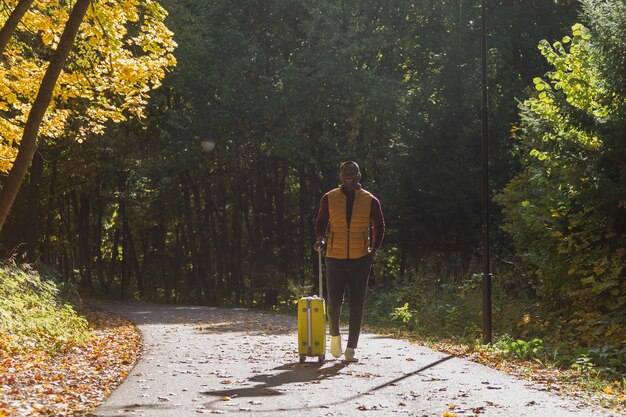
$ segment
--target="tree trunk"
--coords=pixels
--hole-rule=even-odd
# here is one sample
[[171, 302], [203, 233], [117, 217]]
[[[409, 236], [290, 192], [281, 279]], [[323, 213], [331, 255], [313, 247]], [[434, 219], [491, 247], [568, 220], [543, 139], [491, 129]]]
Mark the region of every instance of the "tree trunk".
[[165, 222], [162, 209], [161, 208], [159, 216], [160, 221], [155, 232], [157, 234], [155, 246], [158, 248], [159, 259], [161, 264], [160, 273], [161, 271], [161, 279], [163, 284], [166, 302], [170, 301], [171, 292], [169, 280], [168, 267], [169, 265], [167, 261], [168, 257], [166, 241], [167, 232], [165, 226]]
[[41, 182], [43, 175], [44, 160], [40, 152], [36, 152], [34, 156], [30, 176], [28, 187], [26, 214], [24, 218], [25, 241], [26, 245], [23, 248], [20, 254], [25, 256], [27, 262], [33, 262], [37, 257], [35, 249], [39, 235], [39, 202], [41, 190]]
[[307, 232], [307, 220], [311, 217], [308, 206], [308, 194], [309, 190], [308, 186], [306, 173], [303, 167], [298, 167], [298, 177], [300, 186], [299, 189], [299, 213], [298, 234], [297, 259], [301, 260], [299, 271], [299, 276], [300, 284], [304, 284], [306, 280], [303, 265], [305, 257], [305, 244], [301, 241], [306, 240]]
[[128, 236], [129, 258], [128, 262], [129, 266], [129, 271], [131, 270], [131, 266], [135, 273], [138, 294], [141, 299], [144, 295], [144, 283], [142, 274], [140, 269], [135, 246], [134, 241], [130, 227], [128, 227], [127, 230]]
[[102, 238], [103, 220], [104, 206], [102, 200], [98, 197], [97, 203], [98, 205], [97, 220], [94, 232], [94, 245], [96, 253], [96, 271], [100, 288], [107, 292], [108, 292], [108, 287], [105, 282], [104, 271], [103, 255], [102, 250]]
[[70, 282], [71, 279], [69, 271], [69, 266], [68, 252], [67, 250], [62, 248], [61, 251], [60, 260], [62, 275], [65, 283]]
[[176, 227], [176, 237], [174, 259], [174, 266], [172, 275], [173, 283], [174, 298], [173, 300], [175, 304], [178, 301], [180, 296], [179, 283], [180, 283], [179, 274], [183, 268], [182, 266], [185, 262], [185, 257], [181, 240], [181, 232], [182, 226], [178, 225]]
[[197, 238], [195, 240], [198, 246], [197, 255], [205, 292], [205, 301], [208, 302], [209, 296], [213, 291], [213, 286], [210, 277], [210, 266], [209, 243], [206, 231], [206, 225], [204, 221], [202, 200], [200, 190], [196, 182], [193, 181], [191, 175], [187, 174], [188, 182], [193, 196], [195, 212], [194, 230], [196, 233]]
[[186, 246], [191, 253], [191, 258], [194, 278], [198, 293], [198, 302], [206, 301], [208, 290], [205, 286], [206, 282], [205, 275], [203, 271], [200, 255], [197, 244], [196, 231], [194, 225], [194, 221], [191, 192], [190, 190], [192, 186], [189, 173], [185, 172], [180, 175], [181, 185], [184, 200], [183, 203], [183, 213], [186, 227], [183, 231], [183, 237], [186, 237]]
[[[195, 292], [196, 298], [198, 304], [203, 304], [203, 300], [202, 281], [198, 273], [198, 270], [193, 260], [193, 254], [192, 256], [192, 269], [190, 270], [186, 267], [186, 272], [189, 281]], [[184, 227], [180, 229], [181, 242], [184, 247], [190, 248], [193, 244], [190, 237], [186, 232]]]
[[242, 201], [241, 191], [237, 183], [235, 184], [233, 190], [234, 196], [234, 200], [232, 218], [232, 237], [232, 252], [230, 269], [231, 271], [231, 278], [234, 282], [234, 306], [239, 307], [243, 299], [244, 292], [243, 283], [243, 267], [242, 232], [241, 199]]
[[215, 212], [217, 219], [216, 223], [219, 227], [216, 240], [218, 242], [215, 246], [217, 250], [216, 263], [217, 269], [219, 290], [221, 293], [222, 302], [225, 298], [230, 298], [232, 294], [229, 277], [230, 273], [229, 269], [231, 254], [231, 245], [229, 231], [230, 230], [226, 210], [224, 207], [225, 201], [230, 201], [230, 197], [226, 193], [226, 188], [224, 182], [223, 176], [219, 176], [217, 184], [217, 196], [214, 201], [220, 202], [221, 206], [216, 208]]
[[212, 189], [207, 185], [206, 191], [207, 209], [207, 215], [209, 219], [208, 223], [210, 232], [213, 242], [213, 249], [214, 253], [210, 251], [209, 256], [213, 255], [214, 262], [210, 265], [215, 265], [214, 272], [209, 271], [213, 277], [213, 292], [208, 299], [214, 303], [221, 304], [224, 290], [223, 271], [221, 259], [221, 253], [224, 242], [219, 238], [217, 225], [220, 221], [218, 210], [212, 198]]
[[77, 205], [74, 191], [70, 194], [72, 195], [62, 194], [58, 200], [58, 205], [59, 219], [58, 230], [59, 250], [63, 251], [66, 257], [65, 265], [66, 269], [67, 279], [74, 282], [74, 268], [76, 256], [75, 234], [76, 230], [73, 229], [72, 214], [76, 211], [72, 209]]
[[4, 185], [0, 193], [0, 233], [6, 220], [11, 207], [19, 190], [37, 147], [37, 136], [44, 116], [51, 100], [54, 88], [72, 47], [80, 25], [90, 4], [90, 0], [76, 0], [76, 1], [59, 42], [58, 46], [43, 77], [37, 96], [29, 113], [20, 144], [17, 156]]
[[89, 289], [93, 289], [93, 284], [91, 268], [91, 254], [89, 236], [89, 217], [91, 204], [89, 198], [86, 194], [82, 194], [80, 200], [80, 206], [78, 210], [78, 238], [79, 252], [79, 267], [81, 274], [81, 287]]
[[112, 283], [115, 276], [117, 259], [119, 254], [119, 235], [120, 237], [119, 227], [116, 226], [114, 232], [112, 249], [111, 250], [111, 259], [108, 282], [104, 285], [109, 289]]
[[19, 23], [32, 4], [34, 0], [20, 0], [15, 8], [0, 31], [0, 56], [3, 54], [10, 39], [14, 33]]
[[44, 261], [52, 265], [54, 257], [51, 246], [51, 238], [53, 231], [53, 220], [54, 216], [52, 214], [54, 210], [56, 190], [56, 185], [58, 173], [58, 167], [56, 158], [54, 158], [52, 164], [52, 171], [50, 181], [49, 193], [48, 197], [46, 227], [42, 252]]
[[275, 223], [276, 237], [279, 247], [281, 272], [287, 272], [288, 267], [291, 262], [291, 255], [290, 257], [286, 239], [287, 235], [286, 224], [285, 219], [286, 215], [285, 208], [285, 197], [286, 185], [289, 168], [286, 161], [277, 161], [275, 162], [276, 166], [276, 178], [277, 186], [274, 194], [275, 204]]
[[125, 288], [128, 278], [128, 268], [127, 266], [128, 262], [128, 236], [127, 232], [128, 228], [128, 222], [126, 212], [126, 201], [122, 201], [120, 204], [120, 208], [119, 212], [122, 217], [122, 251], [121, 272], [120, 295], [120, 299], [124, 301], [125, 292]]

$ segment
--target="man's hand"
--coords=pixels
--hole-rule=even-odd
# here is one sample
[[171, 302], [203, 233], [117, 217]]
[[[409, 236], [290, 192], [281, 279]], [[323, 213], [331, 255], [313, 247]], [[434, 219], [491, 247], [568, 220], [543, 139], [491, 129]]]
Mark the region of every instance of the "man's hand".
[[325, 244], [325, 241], [323, 237], [322, 238], [318, 238], [313, 247], [313, 249], [319, 252], [322, 250]]

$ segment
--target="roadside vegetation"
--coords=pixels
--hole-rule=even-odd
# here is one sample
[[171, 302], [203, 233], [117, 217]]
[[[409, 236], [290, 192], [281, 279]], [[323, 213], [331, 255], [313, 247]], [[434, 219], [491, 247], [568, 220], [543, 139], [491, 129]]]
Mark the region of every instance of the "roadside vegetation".
[[0, 356], [25, 352], [31, 350], [42, 350], [51, 354], [84, 344], [90, 334], [87, 320], [77, 313], [75, 306], [67, 301], [68, 295], [76, 292], [71, 284], [60, 283], [51, 276], [42, 276], [28, 265], [21, 267], [11, 263], [7, 263], [0, 268]]
[[140, 334], [133, 325], [111, 314], [80, 309], [78, 296], [72, 285], [60, 282], [50, 271], [41, 273], [27, 265], [18, 266], [13, 263], [6, 263], [0, 267], [0, 417], [20, 415], [52, 415], [57, 416], [82, 415], [94, 409], [119, 384], [134, 365], [140, 344]]
[[509, 296], [510, 288], [503, 277], [495, 278], [493, 306], [494, 328], [493, 342], [488, 345], [481, 344], [481, 300], [480, 277], [475, 275], [473, 284], [431, 286], [435, 278], [422, 281], [398, 282], [385, 286], [385, 290], [374, 288], [367, 307], [365, 321], [371, 330], [414, 340], [438, 350], [464, 357], [527, 379], [545, 384], [551, 389], [575, 395], [608, 408], [623, 410], [626, 405], [626, 349], [599, 340], [592, 344], [584, 344], [566, 323], [562, 323], [539, 311], [533, 297], [515, 291], [516, 296]]

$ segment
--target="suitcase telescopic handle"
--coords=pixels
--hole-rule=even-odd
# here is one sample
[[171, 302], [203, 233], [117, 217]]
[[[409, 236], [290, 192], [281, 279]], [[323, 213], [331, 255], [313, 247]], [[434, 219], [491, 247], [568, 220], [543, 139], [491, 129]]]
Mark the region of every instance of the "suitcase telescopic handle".
[[323, 288], [323, 284], [322, 265], [322, 252], [321, 247], [318, 253], [318, 258], [319, 262], [318, 266], [319, 274], [319, 297], [323, 299], [323, 291], [322, 293]]

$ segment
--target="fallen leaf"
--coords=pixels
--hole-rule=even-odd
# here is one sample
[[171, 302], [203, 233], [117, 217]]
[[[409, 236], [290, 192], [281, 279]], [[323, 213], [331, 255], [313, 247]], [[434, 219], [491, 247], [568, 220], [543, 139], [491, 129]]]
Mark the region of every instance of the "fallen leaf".
[[68, 346], [53, 354], [44, 350], [37, 350], [33, 345], [3, 360], [0, 369], [0, 386], [5, 384], [4, 391], [0, 391], [0, 396], [5, 403], [0, 402], [0, 417], [18, 415], [36, 413], [44, 415], [87, 415], [126, 377], [136, 360], [141, 338], [137, 329], [129, 322], [107, 312], [93, 312], [85, 311], [85, 315], [91, 326], [91, 333], [85, 344]]

